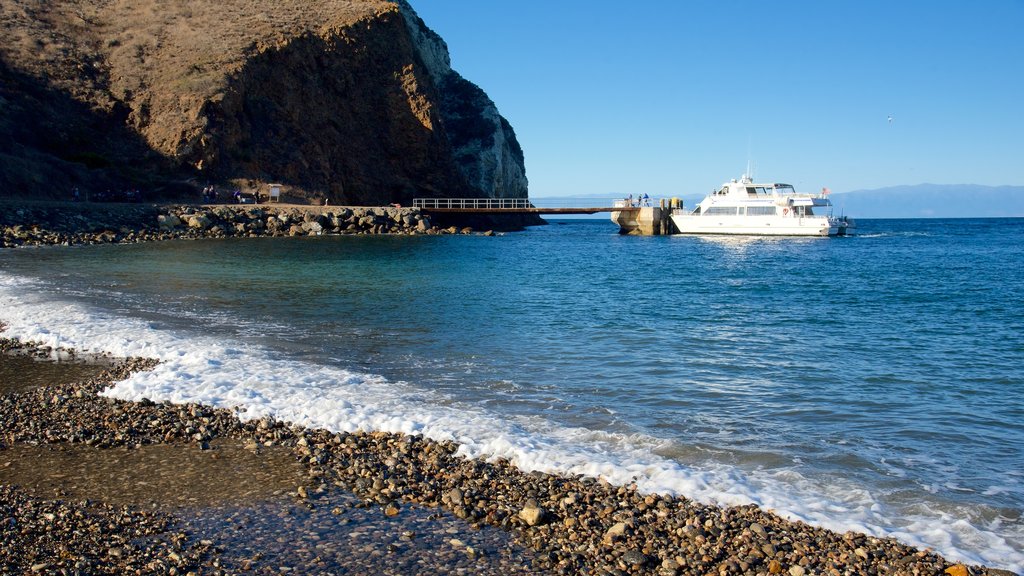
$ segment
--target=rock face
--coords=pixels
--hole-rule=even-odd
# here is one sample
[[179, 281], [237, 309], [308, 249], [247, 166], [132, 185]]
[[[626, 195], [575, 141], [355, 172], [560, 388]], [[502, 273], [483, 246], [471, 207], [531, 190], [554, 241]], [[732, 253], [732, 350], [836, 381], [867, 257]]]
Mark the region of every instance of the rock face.
[[399, 0], [407, 26], [427, 70], [440, 90], [440, 112], [451, 136], [459, 168], [476, 190], [494, 190], [494, 197], [511, 198], [527, 198], [528, 184], [525, 173], [525, 164], [523, 152], [508, 121], [500, 115], [495, 104], [481, 89], [451, 69], [449, 54], [444, 40], [426, 26], [406, 0]]
[[60, 198], [76, 185], [86, 192], [140, 188], [146, 196], [175, 196], [209, 182], [247, 190], [280, 181], [293, 198], [328, 198], [332, 204], [408, 204], [413, 197], [527, 197], [523, 154], [512, 129], [484, 92], [452, 70], [445, 42], [425, 25], [406, 0], [222, 0], [218, 2], [131, 0], [0, 0], [0, 128], [0, 194]]

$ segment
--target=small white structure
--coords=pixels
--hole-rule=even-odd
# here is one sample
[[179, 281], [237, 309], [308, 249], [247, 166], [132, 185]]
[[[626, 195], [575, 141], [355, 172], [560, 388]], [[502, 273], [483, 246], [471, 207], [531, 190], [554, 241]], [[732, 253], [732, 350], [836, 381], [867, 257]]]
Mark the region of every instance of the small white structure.
[[269, 201], [280, 202], [282, 184], [269, 184]]

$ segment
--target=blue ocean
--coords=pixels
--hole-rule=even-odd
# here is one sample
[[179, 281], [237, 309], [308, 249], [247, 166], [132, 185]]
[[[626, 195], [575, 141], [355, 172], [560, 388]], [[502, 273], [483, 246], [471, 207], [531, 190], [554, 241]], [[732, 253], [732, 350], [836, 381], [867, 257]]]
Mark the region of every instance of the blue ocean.
[[126, 399], [197, 401], [236, 409], [244, 419], [269, 415], [302, 424], [339, 430], [389, 430], [458, 442], [467, 457], [507, 457], [522, 469], [581, 474], [725, 505], [754, 503], [782, 515], [839, 530], [856, 530], [934, 549], [951, 558], [1024, 573], [1024, 219], [957, 220], [860, 220], [854, 237], [799, 239], [622, 236], [608, 220], [569, 220], [498, 236], [336, 237], [179, 241], [144, 244], [21, 249], [0, 251], [0, 315], [9, 336], [96, 351], [161, 358], [158, 369], [118, 384], [106, 393]]

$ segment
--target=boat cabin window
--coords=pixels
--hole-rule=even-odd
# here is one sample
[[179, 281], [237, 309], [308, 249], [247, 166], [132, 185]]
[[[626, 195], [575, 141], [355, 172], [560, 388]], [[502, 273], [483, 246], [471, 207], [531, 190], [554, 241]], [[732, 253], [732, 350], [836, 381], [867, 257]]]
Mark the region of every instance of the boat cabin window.
[[770, 190], [762, 186], [758, 186], [754, 187], [747, 187], [746, 189], [748, 196], [765, 195], [770, 194]]
[[776, 210], [774, 206], [751, 206], [747, 208], [747, 216], [770, 216], [776, 214]]
[[780, 194], [795, 194], [795, 190], [792, 185], [784, 184], [775, 184], [774, 187], [776, 192]]
[[733, 216], [737, 214], [737, 207], [732, 207], [714, 206], [707, 209], [704, 213], [705, 216], [721, 216], [728, 215]]

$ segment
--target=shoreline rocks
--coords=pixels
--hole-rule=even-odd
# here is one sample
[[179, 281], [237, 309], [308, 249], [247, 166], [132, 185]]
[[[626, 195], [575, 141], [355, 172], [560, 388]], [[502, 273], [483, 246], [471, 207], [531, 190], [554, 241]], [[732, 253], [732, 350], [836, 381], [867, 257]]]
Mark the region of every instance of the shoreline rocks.
[[452, 226], [440, 227], [426, 214], [415, 208], [375, 207], [291, 206], [270, 204], [250, 205], [111, 205], [76, 203], [27, 203], [0, 206], [0, 249], [20, 246], [131, 243], [176, 239], [281, 237], [334, 235], [417, 235], [472, 234], [472, 228]]
[[[457, 455], [457, 444], [382, 432], [339, 432], [304, 428], [270, 418], [242, 422], [233, 411], [192, 404], [118, 401], [96, 395], [111, 383], [153, 366], [153, 360], [129, 359], [90, 381], [0, 397], [0, 461], [6, 444], [83, 444], [103, 448], [175, 443], [192, 445], [197, 451], [217, 439], [231, 438], [253, 448], [280, 446], [289, 448], [308, 474], [309, 484], [295, 498], [312, 504], [317, 496], [337, 489], [357, 496], [366, 506], [380, 506], [384, 516], [401, 518], [410, 507], [446, 509], [469, 527], [503, 530], [534, 552], [532, 571], [565, 574], [722, 574], [850, 574], [941, 575], [960, 568], [931, 551], [916, 549], [893, 540], [849, 532], [843, 534], [785, 519], [753, 506], [720, 507], [701, 504], [681, 497], [640, 493], [635, 486], [614, 486], [600, 479], [523, 472], [505, 460], [470, 460]], [[1009, 573], [982, 567], [962, 567], [970, 575]], [[0, 502], [23, 498], [17, 494], [0, 491]]]

